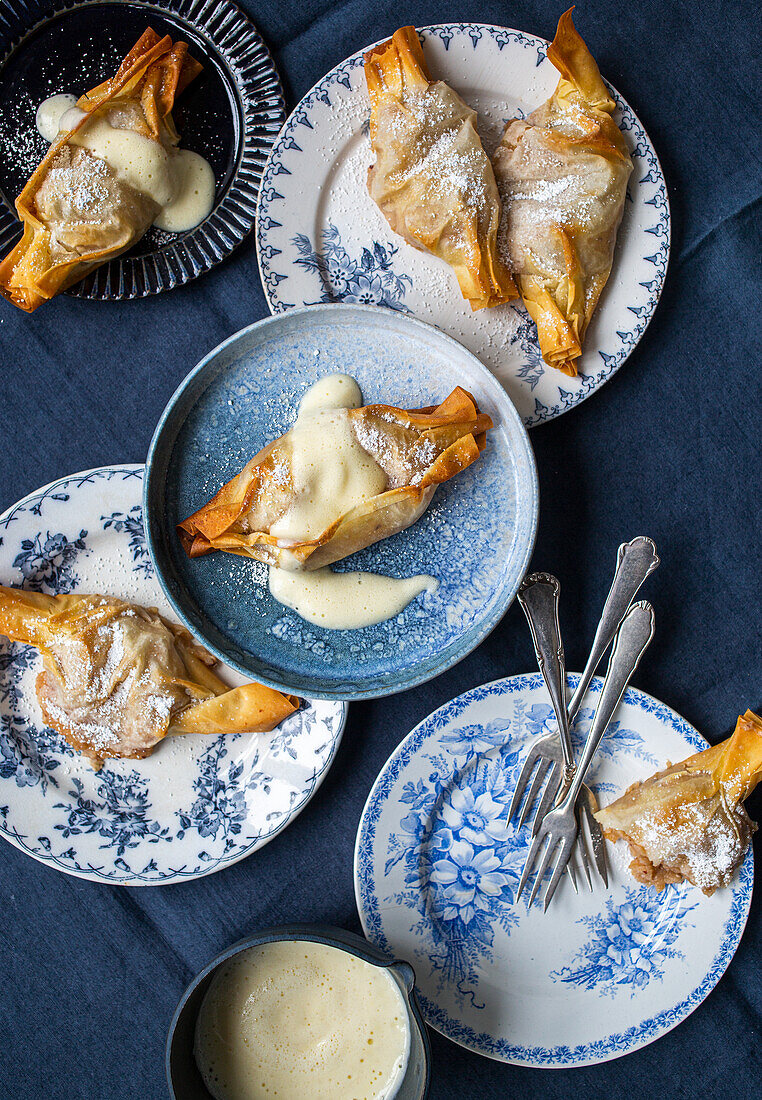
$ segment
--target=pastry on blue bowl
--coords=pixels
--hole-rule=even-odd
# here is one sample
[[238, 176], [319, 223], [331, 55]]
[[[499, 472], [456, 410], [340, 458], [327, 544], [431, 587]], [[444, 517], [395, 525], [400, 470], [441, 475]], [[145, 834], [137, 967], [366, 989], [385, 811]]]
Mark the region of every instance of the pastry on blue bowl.
[[163, 590], [183, 623], [212, 651], [243, 674], [286, 691], [314, 698], [365, 698], [391, 694], [429, 679], [461, 659], [492, 629], [512, 599], [531, 553], [537, 514], [537, 486], [530, 444], [513, 405], [497, 382], [469, 352], [433, 328], [392, 311], [344, 304], [315, 306], [266, 319], [231, 338], [209, 355], [182, 384], [162, 417], [149, 453], [144, 513], [149, 546]]

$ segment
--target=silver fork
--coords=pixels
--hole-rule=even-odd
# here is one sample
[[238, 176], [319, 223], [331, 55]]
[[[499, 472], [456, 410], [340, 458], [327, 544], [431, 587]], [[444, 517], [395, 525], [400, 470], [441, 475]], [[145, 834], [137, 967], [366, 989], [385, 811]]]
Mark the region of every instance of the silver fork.
[[[660, 560], [652, 539], [639, 536], [618, 548], [616, 572], [599, 623], [587, 663], [567, 708], [568, 722], [572, 725], [598, 665], [627, 613], [637, 592], [646, 578], [658, 565]], [[525, 821], [540, 789], [544, 788], [533, 822], [533, 835], [537, 830], [544, 816], [564, 790], [564, 757], [562, 741], [558, 730], [553, 730], [532, 743], [520, 773], [508, 813], [509, 821], [520, 806], [530, 778], [534, 775], [518, 821], [519, 827]], [[607, 882], [605, 848], [592, 812], [597, 808], [593, 794], [586, 787], [581, 791], [580, 809], [588, 823], [596, 865], [603, 878]]]
[[[592, 759], [643, 653], [650, 642], [654, 632], [654, 613], [650, 604], [644, 601], [632, 605], [616, 635], [600, 697], [579, 764], [563, 797], [543, 818], [530, 847], [516, 896], [517, 901], [532, 872], [536, 870], [535, 881], [529, 901], [531, 907], [555, 851], [559, 849], [544, 900], [544, 911], [546, 911], [573, 850], [579, 831], [576, 809], [577, 798]], [[538, 857], [544, 845], [538, 865]]]
[[[558, 613], [560, 593], [560, 584], [556, 577], [546, 573], [536, 573], [525, 577], [518, 591], [517, 597], [529, 624], [539, 668], [545, 682], [556, 717], [561, 757], [554, 765], [561, 771], [561, 782], [568, 786], [575, 769], [566, 703], [566, 680], [564, 651], [561, 639]], [[592, 885], [586, 853], [583, 846], [581, 852], [583, 868], [591, 889]], [[575, 891], [577, 887], [576, 867], [572, 857], [568, 865]]]

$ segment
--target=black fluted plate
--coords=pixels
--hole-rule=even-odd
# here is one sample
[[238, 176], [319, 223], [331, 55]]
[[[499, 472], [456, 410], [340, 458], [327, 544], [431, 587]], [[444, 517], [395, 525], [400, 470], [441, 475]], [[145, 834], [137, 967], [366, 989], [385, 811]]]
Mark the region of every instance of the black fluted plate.
[[68, 291], [69, 295], [96, 300], [130, 299], [158, 293], [190, 281], [227, 257], [253, 228], [260, 177], [270, 149], [285, 118], [285, 109], [279, 78], [270, 55], [255, 27], [230, 0], [163, 0], [161, 7], [145, 0], [2, 0], [0, 7], [0, 169], [0, 255], [4, 255], [22, 234], [13, 201], [49, 147], [35, 127], [35, 111], [41, 100], [63, 90], [78, 95], [111, 76], [147, 26], [188, 42], [191, 54], [203, 64], [203, 71], [182, 95], [173, 114], [184, 146], [208, 158], [217, 183], [214, 210], [202, 224], [187, 233], [172, 234], [153, 228], [129, 252], [106, 263]]

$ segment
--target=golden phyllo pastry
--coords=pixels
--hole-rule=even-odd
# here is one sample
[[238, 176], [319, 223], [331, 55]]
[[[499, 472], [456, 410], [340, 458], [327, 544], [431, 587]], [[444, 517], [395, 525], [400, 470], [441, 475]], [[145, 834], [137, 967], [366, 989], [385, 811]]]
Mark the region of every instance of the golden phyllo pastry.
[[485, 444], [485, 432], [493, 426], [490, 417], [480, 412], [472, 396], [458, 386], [439, 407], [408, 411], [386, 405], [328, 409], [300, 416], [293, 428], [260, 451], [211, 501], [179, 525], [179, 534], [188, 553], [194, 557], [217, 549], [244, 555], [281, 568], [314, 570], [330, 564], [410, 526], [424, 513], [438, 486], [475, 462]]
[[[0, 292], [18, 307], [30, 312], [102, 264], [127, 250], [143, 236], [172, 194], [167, 160], [179, 141], [171, 113], [175, 98], [202, 69], [187, 53], [187, 45], [147, 29], [123, 62], [115, 76], [82, 96], [77, 102], [76, 123], [59, 135], [15, 202], [24, 227], [22, 239], [0, 264]], [[136, 135], [146, 141], [142, 172], [124, 136]], [[96, 154], [104, 148], [110, 150], [108, 159]]]
[[298, 699], [254, 683], [231, 689], [211, 670], [216, 660], [181, 627], [161, 617], [155, 608], [146, 608], [114, 598], [95, 595], [48, 595], [0, 586], [0, 634], [35, 647], [43, 654], [44, 671], [38, 676], [36, 690], [44, 720], [98, 768], [107, 757], [141, 758], [149, 755], [165, 736], [188, 733], [209, 734], [270, 731], [298, 708]]
[[406, 26], [365, 56], [365, 74], [371, 103], [370, 136], [376, 159], [368, 174], [368, 189], [392, 228], [411, 244], [443, 259], [454, 269], [463, 295], [474, 309], [496, 305], [518, 296], [512, 278], [496, 252], [501, 205], [493, 170], [476, 130], [476, 114], [446, 83], [430, 81], [416, 29]]
[[611, 270], [617, 233], [622, 217], [632, 163], [623, 137], [612, 117], [615, 107], [594, 60], [574, 26], [570, 10], [560, 17], [557, 33], [546, 54], [562, 76], [552, 97], [524, 120], [509, 121], [493, 161], [504, 209], [500, 235], [500, 250], [510, 264], [527, 309], [537, 325], [541, 353], [545, 362], [569, 375], [576, 375], [584, 335]]
[[626, 840], [633, 857], [630, 869], [636, 880], [661, 890], [665, 885], [687, 880], [710, 896], [717, 888], [727, 885], [742, 862], [755, 827], [742, 804], [762, 778], [762, 719], [749, 710], [738, 721], [733, 735], [721, 744], [707, 749], [633, 786], [621, 797], [595, 814], [610, 841]]

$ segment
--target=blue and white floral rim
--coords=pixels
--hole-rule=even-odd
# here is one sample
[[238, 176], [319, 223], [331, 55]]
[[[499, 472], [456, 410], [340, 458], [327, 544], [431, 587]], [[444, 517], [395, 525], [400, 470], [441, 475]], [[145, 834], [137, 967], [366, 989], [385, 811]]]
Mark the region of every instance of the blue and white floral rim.
[[[33, 686], [41, 660], [34, 649], [0, 639], [0, 834], [20, 850], [68, 874], [108, 884], [157, 885], [205, 876], [247, 857], [287, 827], [317, 790], [334, 758], [346, 721], [346, 704], [306, 700], [303, 708], [270, 734], [171, 738], [144, 760], [109, 761], [98, 774], [53, 731], [43, 726]], [[0, 516], [0, 582], [53, 593], [83, 590], [117, 595], [167, 611], [150, 562], [142, 524], [142, 464], [99, 468], [62, 478], [29, 495]], [[233, 684], [244, 681], [231, 670], [222, 668], [223, 677]]]
[[[617, 91], [609, 86], [617, 105], [617, 118], [635, 163], [612, 274], [587, 334], [578, 378], [572, 380], [542, 363], [533, 325], [522, 306], [512, 304], [473, 313], [463, 301], [451, 273], [442, 262], [414, 250], [393, 233], [367, 194], [365, 176], [372, 157], [367, 134], [368, 105], [362, 65], [364, 49], [337, 65], [311, 89], [288, 118], [273, 147], [263, 175], [258, 204], [256, 235], [260, 273], [272, 313], [315, 302], [338, 301], [378, 305], [419, 316], [454, 336], [483, 361], [503, 383], [528, 427], [553, 418], [582, 402], [605, 383], [626, 360], [642, 336], [657, 306], [666, 274], [670, 243], [670, 211], [666, 185], [656, 152], [637, 116]], [[559, 76], [546, 57], [547, 41], [523, 32], [484, 24], [456, 23], [421, 27], [424, 50], [433, 73], [459, 90], [480, 115], [480, 127], [488, 152], [497, 144], [507, 117], [523, 117], [548, 97]], [[472, 91], [474, 71], [478, 73], [479, 92]]]
[[[725, 971], [739, 943], [749, 911], [753, 882], [753, 856], [750, 848], [735, 882], [708, 898], [686, 884], [657, 893], [635, 883], [625, 868], [629, 860], [620, 845], [608, 847], [612, 867], [611, 888], [575, 896], [565, 880], [547, 914], [512, 901], [526, 852], [526, 830], [517, 831], [505, 819], [527, 739], [550, 728], [553, 718], [539, 673], [498, 680], [468, 692], [435, 711], [410, 733], [388, 760], [375, 783], [362, 814], [355, 851], [355, 891], [364, 933], [379, 948], [409, 960], [416, 970], [420, 1004], [427, 1022], [453, 1041], [494, 1059], [541, 1068], [559, 1068], [611, 1060], [649, 1044], [680, 1023], [704, 1000]], [[629, 688], [595, 763], [592, 785], [605, 802], [664, 763], [706, 748], [707, 743], [679, 714], [642, 692]], [[575, 740], [585, 735], [592, 717], [592, 706], [584, 708], [575, 726]], [[590, 690], [597, 695], [603, 681], [596, 677]], [[510, 1013], [515, 995], [522, 1013]]]

